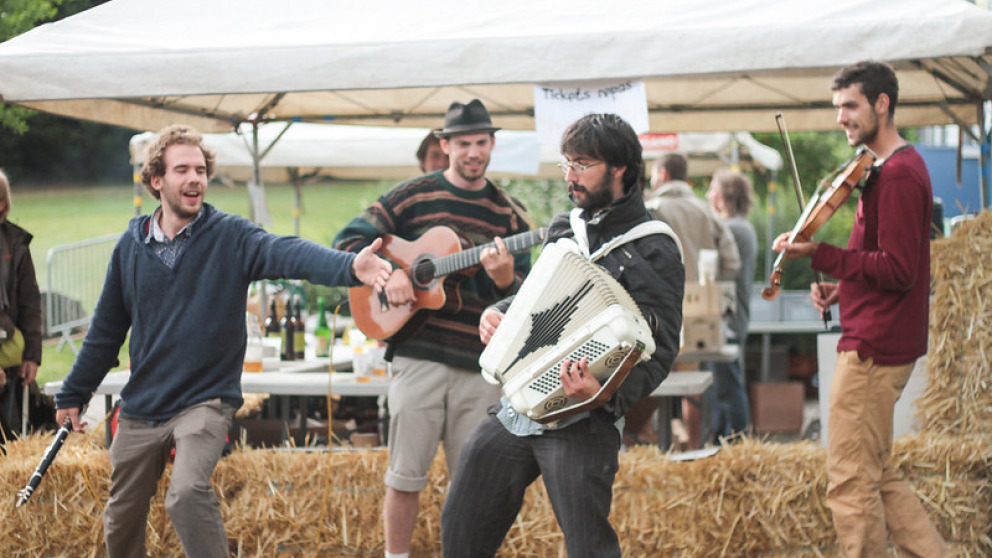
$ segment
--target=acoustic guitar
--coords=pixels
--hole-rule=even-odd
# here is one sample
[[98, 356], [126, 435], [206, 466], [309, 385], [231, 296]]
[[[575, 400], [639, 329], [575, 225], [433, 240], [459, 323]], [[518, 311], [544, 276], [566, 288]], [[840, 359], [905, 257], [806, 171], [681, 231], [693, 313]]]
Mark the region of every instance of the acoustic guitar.
[[[415, 241], [409, 241], [394, 235], [384, 235], [379, 255], [395, 263], [408, 272], [414, 291], [415, 301], [394, 307], [388, 303], [385, 293], [377, 294], [371, 286], [362, 286], [349, 288], [349, 302], [354, 323], [367, 337], [381, 340], [400, 341], [408, 338], [418, 331], [434, 311], [441, 309], [447, 304], [449, 295], [455, 312], [462, 307], [456, 284], [478, 271], [472, 268], [479, 265], [482, 251], [495, 245], [491, 243], [472, 247], [469, 241], [460, 237], [454, 230], [442, 225], [429, 229]], [[505, 238], [504, 242], [510, 253], [519, 253], [543, 242], [548, 229], [539, 228]], [[470, 270], [464, 274], [456, 274], [464, 270]]]

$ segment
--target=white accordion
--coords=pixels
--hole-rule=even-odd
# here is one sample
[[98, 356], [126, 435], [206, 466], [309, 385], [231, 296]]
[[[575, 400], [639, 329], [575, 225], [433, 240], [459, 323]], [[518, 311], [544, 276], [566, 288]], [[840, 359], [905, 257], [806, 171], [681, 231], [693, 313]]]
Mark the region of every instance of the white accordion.
[[[479, 360], [483, 376], [489, 382], [500, 385], [503, 393], [517, 412], [540, 423], [547, 424], [600, 405], [610, 398], [637, 362], [648, 360], [656, 349], [651, 330], [628, 292], [605, 269], [585, 258], [572, 240], [564, 239], [546, 246], [516, 296]], [[578, 361], [587, 357], [589, 370], [602, 384], [601, 390], [592, 398], [583, 402], [566, 396], [559, 376], [563, 360]]]

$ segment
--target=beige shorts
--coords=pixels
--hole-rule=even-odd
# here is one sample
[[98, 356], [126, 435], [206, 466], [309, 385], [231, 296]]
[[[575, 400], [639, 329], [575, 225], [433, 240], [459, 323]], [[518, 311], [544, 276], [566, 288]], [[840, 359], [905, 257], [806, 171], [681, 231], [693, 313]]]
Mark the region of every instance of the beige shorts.
[[498, 401], [500, 394], [499, 388], [486, 382], [479, 371], [456, 368], [429, 361], [396, 356], [392, 365], [392, 378], [388, 395], [389, 424], [388, 443], [390, 465], [385, 477], [385, 485], [404, 492], [420, 492], [427, 484], [429, 470], [436, 454], [439, 442], [443, 443], [449, 474], [453, 474], [462, 445], [475, 428], [486, 416], [487, 408]]

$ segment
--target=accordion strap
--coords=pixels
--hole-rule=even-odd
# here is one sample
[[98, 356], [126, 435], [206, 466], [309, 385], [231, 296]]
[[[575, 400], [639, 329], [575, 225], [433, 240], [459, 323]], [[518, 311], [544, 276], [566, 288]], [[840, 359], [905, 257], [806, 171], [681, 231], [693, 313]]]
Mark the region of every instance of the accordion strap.
[[656, 220], [647, 221], [638, 225], [621, 235], [616, 236], [602, 245], [594, 252], [590, 253], [586, 223], [581, 217], [582, 209], [575, 208], [570, 212], [569, 219], [579, 249], [584, 256], [591, 261], [598, 260], [617, 247], [634, 240], [656, 234], [668, 235], [675, 243], [679, 251], [680, 261], [684, 261], [683, 254], [683, 249], [680, 241], [670, 226], [662, 221]]

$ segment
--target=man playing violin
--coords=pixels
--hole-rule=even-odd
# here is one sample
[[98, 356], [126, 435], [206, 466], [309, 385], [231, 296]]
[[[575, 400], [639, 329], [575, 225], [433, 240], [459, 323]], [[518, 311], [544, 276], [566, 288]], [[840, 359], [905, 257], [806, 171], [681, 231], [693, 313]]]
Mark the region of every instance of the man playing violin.
[[846, 557], [884, 557], [887, 537], [891, 536], [901, 555], [928, 558], [948, 555], [946, 545], [906, 481], [891, 462], [894, 406], [908, 381], [916, 360], [927, 352], [929, 304], [929, 233], [933, 206], [930, 179], [921, 155], [899, 135], [893, 120], [898, 97], [898, 80], [891, 66], [875, 61], [864, 61], [838, 70], [831, 85], [838, 123], [844, 128], [850, 146], [865, 146], [878, 157], [859, 199], [847, 249], [818, 242], [789, 242], [789, 232], [778, 237], [772, 246], [787, 259], [810, 257], [814, 269], [839, 279], [837, 283], [812, 284], [811, 299], [820, 312], [839, 302], [841, 329], [837, 363], [830, 389], [827, 503], [832, 512], [842, 553]]

